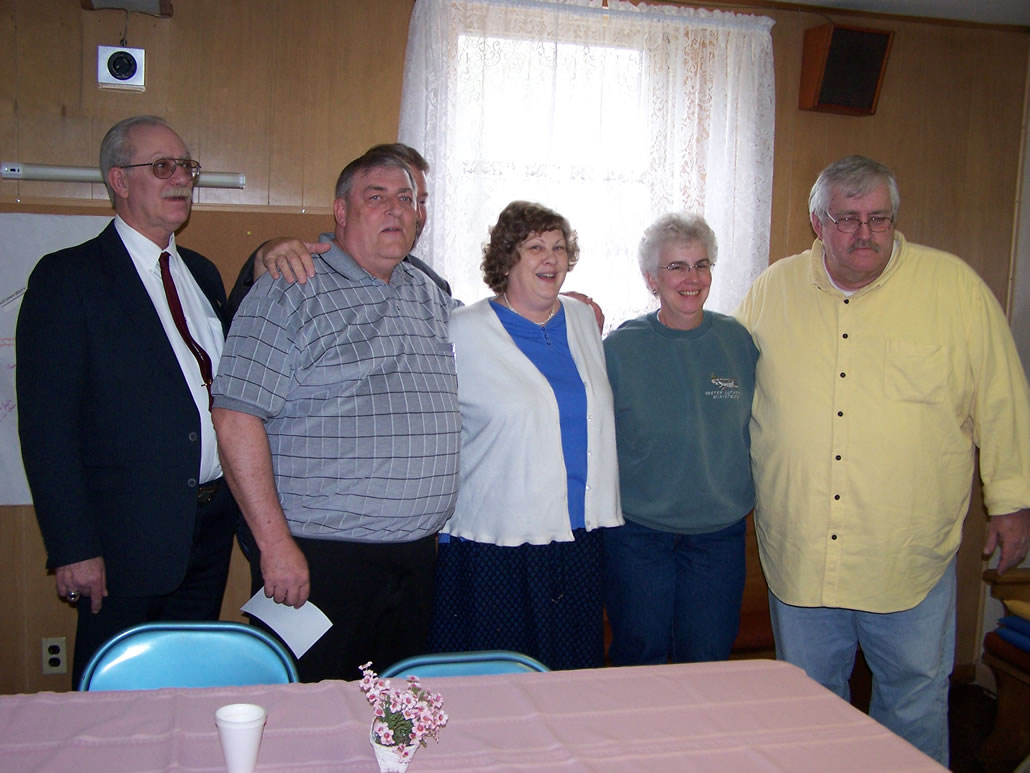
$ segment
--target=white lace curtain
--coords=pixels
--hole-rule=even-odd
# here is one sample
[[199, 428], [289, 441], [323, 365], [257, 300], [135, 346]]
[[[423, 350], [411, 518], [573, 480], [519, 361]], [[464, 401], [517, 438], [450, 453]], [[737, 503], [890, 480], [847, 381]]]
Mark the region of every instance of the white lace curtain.
[[644, 228], [659, 215], [676, 209], [702, 213], [716, 233], [720, 248], [708, 308], [729, 313], [768, 260], [773, 158], [774, 84], [770, 18], [610, 0], [603, 9], [600, 0], [416, 0], [411, 20], [405, 66], [399, 140], [421, 150], [432, 166], [429, 179], [431, 217], [416, 252], [450, 279], [456, 295], [468, 303], [490, 294], [480, 274], [481, 247], [499, 213], [512, 199], [538, 201], [564, 214], [578, 233], [582, 257], [564, 287], [585, 292], [601, 302], [611, 327], [654, 307], [637, 267], [636, 248]]

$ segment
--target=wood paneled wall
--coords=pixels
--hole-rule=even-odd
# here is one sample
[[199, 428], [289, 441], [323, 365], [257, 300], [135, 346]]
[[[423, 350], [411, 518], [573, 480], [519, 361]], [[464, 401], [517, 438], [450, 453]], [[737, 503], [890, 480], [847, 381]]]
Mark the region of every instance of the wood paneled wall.
[[809, 247], [813, 236], [808, 222], [807, 199], [811, 183], [826, 164], [848, 153], [862, 153], [888, 164], [898, 176], [902, 202], [898, 226], [908, 239], [957, 253], [973, 265], [1005, 305], [1007, 297], [1014, 216], [1019, 183], [1025, 89], [1030, 37], [1024, 33], [939, 24], [831, 14], [832, 19], [896, 32], [876, 115], [866, 118], [797, 110], [803, 30], [826, 21], [820, 14], [771, 12], [776, 60], [777, 112], [771, 257], [775, 259]]
[[[395, 140], [407, 26], [413, 0], [175, 0], [170, 20], [129, 14], [127, 45], [147, 49], [147, 91], [141, 94], [99, 90], [95, 83], [97, 44], [118, 45], [126, 19], [122, 11], [82, 11], [77, 0], [0, 0], [0, 158], [25, 163], [95, 165], [100, 140], [111, 123], [128, 115], [150, 111], [169, 118], [207, 170], [245, 172], [246, 191], [200, 190], [193, 216], [178, 239], [214, 259], [230, 284], [246, 254], [260, 241], [282, 232], [311, 236], [330, 225], [330, 197], [335, 178], [343, 164], [373, 143]], [[807, 217], [807, 192], [819, 169], [844, 154], [858, 152], [878, 158], [897, 170], [903, 199], [899, 226], [908, 238], [959, 253], [981, 273], [1004, 304], [1008, 289], [1030, 38], [1021, 32], [827, 12], [835, 19], [896, 31], [876, 116], [856, 118], [797, 110], [803, 30], [826, 21], [820, 12], [783, 10], [780, 3], [770, 10], [740, 9], [773, 17], [777, 113], [771, 260], [800, 251], [813, 240]], [[0, 636], [0, 693], [69, 688], [68, 678], [40, 675], [40, 637], [74, 633], [73, 613], [54, 596], [52, 579], [43, 572], [43, 551], [30, 507], [0, 508], [0, 586], [10, 589], [8, 622]], [[0, 181], [0, 210], [96, 214], [109, 211], [103, 186]], [[979, 575], [984, 516], [975, 505], [961, 564], [959, 664], [971, 664], [978, 658]], [[225, 607], [227, 619], [245, 598], [248, 582], [237, 554]]]

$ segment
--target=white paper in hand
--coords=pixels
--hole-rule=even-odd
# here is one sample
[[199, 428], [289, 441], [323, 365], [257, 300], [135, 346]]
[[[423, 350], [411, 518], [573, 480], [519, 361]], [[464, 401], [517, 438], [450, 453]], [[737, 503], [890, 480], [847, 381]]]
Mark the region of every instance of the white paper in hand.
[[332, 622], [316, 605], [309, 601], [299, 608], [277, 603], [271, 598], [267, 598], [262, 588], [241, 607], [242, 611], [260, 619], [274, 630], [290, 648], [296, 658], [300, 658], [332, 626]]

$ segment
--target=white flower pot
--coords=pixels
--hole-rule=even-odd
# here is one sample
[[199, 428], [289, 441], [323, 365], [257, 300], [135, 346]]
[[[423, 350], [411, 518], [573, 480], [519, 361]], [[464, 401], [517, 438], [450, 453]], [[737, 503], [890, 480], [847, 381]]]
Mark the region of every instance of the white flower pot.
[[415, 751], [419, 748], [417, 743], [406, 746], [384, 746], [376, 740], [374, 729], [371, 729], [369, 739], [374, 752], [381, 773], [404, 773], [413, 758]]

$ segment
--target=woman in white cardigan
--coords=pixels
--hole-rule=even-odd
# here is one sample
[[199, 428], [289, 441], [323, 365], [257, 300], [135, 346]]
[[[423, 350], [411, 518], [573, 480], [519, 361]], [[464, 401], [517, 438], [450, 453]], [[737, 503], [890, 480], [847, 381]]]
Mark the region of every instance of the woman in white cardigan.
[[457, 365], [462, 422], [461, 481], [455, 513], [440, 535], [431, 648], [437, 651], [512, 649], [534, 656], [553, 669], [603, 666], [602, 549], [599, 528], [621, 525], [612, 395], [607, 378], [602, 346], [593, 310], [577, 300], [559, 296], [563, 280], [578, 258], [576, 236], [563, 216], [537, 204], [515, 201], [503, 210], [484, 248], [483, 277], [496, 295], [453, 313], [449, 328]]

